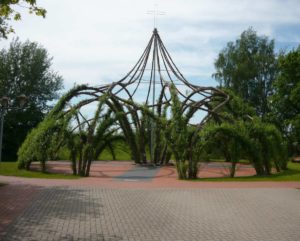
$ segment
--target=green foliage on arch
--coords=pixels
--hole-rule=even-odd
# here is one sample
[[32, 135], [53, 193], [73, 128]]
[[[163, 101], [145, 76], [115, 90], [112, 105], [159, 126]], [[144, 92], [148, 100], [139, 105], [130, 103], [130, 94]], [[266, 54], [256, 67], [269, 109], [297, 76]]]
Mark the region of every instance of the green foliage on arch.
[[[116, 97], [106, 92], [89, 100], [84, 99], [68, 108], [72, 99], [86, 92], [90, 87], [83, 85], [74, 88], [64, 95], [39, 126], [30, 132], [18, 153], [19, 168], [29, 168], [32, 161], [40, 161], [44, 171], [46, 161], [51, 159], [60, 147], [68, 148], [74, 175], [89, 176], [91, 164], [107, 146], [113, 146], [113, 142], [125, 138], [131, 150], [132, 159], [137, 163], [142, 163], [146, 158], [145, 147], [149, 142], [148, 135], [151, 130], [151, 123], [157, 127], [155, 131], [156, 145], [154, 149], [155, 164], [165, 164], [174, 156], [179, 179], [192, 179], [197, 178], [199, 166], [203, 153], [210, 151], [214, 146], [218, 146], [222, 154], [227, 161], [232, 163], [230, 173], [231, 177], [235, 176], [236, 164], [242, 159], [247, 159], [251, 161], [258, 175], [271, 175], [273, 166], [277, 171], [285, 169], [287, 164], [286, 147], [280, 132], [273, 125], [262, 122], [259, 117], [253, 116], [254, 110], [246, 104], [232, 92], [224, 90], [230, 96], [230, 100], [219, 113], [215, 113], [204, 122], [197, 125], [192, 125], [188, 122], [195, 112], [192, 105], [185, 108], [173, 85], [169, 85], [171, 97], [170, 102], [156, 111], [150, 110], [147, 106], [138, 104], [128, 100], [121, 103]], [[89, 120], [85, 119], [80, 112], [80, 108], [91, 101], [95, 101], [98, 105], [93, 117]], [[169, 110], [170, 116], [166, 115]]]

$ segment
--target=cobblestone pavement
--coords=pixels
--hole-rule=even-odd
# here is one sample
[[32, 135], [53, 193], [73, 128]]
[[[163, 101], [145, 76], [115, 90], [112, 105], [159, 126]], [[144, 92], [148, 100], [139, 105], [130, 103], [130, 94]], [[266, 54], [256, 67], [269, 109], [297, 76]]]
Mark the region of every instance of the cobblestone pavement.
[[286, 241], [299, 240], [300, 234], [300, 190], [294, 189], [170, 189], [128, 189], [57, 187], [45, 187], [39, 192], [34, 200], [21, 216], [8, 227], [6, 236], [1, 240], [10, 241], [92, 241], [100, 240], [105, 241], [222, 241], [230, 240]]
[[27, 207], [37, 194], [39, 192], [39, 188], [35, 186], [25, 185], [6, 185], [0, 187], [0, 238], [5, 232], [6, 228], [14, 219], [18, 217], [21, 212]]

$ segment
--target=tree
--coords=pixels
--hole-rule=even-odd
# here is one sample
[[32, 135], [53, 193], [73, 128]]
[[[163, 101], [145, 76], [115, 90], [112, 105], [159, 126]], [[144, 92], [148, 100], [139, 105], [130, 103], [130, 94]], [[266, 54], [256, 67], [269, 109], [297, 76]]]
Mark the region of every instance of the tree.
[[8, 24], [9, 21], [13, 19], [17, 21], [21, 20], [21, 14], [16, 9], [15, 11], [15, 7], [19, 7], [28, 9], [28, 12], [36, 14], [37, 16], [41, 16], [45, 18], [46, 14], [46, 10], [42, 8], [37, 6], [36, 1], [37, 0], [2, 0], [0, 6], [0, 39], [3, 38], [7, 38], [7, 34], [14, 32], [14, 30], [11, 25]]
[[268, 98], [273, 92], [273, 83], [276, 78], [278, 72], [277, 61], [274, 51], [274, 40], [269, 40], [268, 37], [262, 36], [258, 36], [256, 32], [251, 28], [250, 28], [241, 34], [240, 38], [233, 42], [229, 42], [225, 48], [220, 53], [215, 63], [216, 72], [212, 76], [219, 82], [220, 86], [232, 89], [237, 94], [246, 102], [255, 107], [257, 115], [263, 117], [269, 111]]
[[171, 153], [174, 157], [177, 171], [179, 179], [192, 179], [197, 178], [198, 172], [198, 166], [199, 162], [198, 157], [202, 150], [202, 146], [199, 140], [198, 132], [200, 131], [199, 126], [192, 126], [189, 122], [190, 118], [192, 118], [194, 114], [196, 109], [192, 106], [187, 107], [186, 113], [184, 110], [184, 106], [179, 97], [178, 92], [174, 84], [169, 85], [171, 98], [170, 109], [171, 115], [169, 120], [166, 119], [166, 116], [159, 116], [160, 121], [160, 125], [162, 129], [165, 136], [164, 140], [169, 147]]
[[232, 91], [227, 89], [222, 90], [230, 96], [230, 100], [220, 111], [218, 116], [211, 120], [209, 124], [205, 126], [200, 134], [206, 152], [212, 152], [218, 154], [227, 161], [231, 163], [230, 174], [232, 178], [235, 173], [236, 163], [241, 159], [247, 159], [252, 163], [256, 171], [257, 175], [270, 175], [274, 166], [278, 172], [287, 168], [286, 144], [279, 130], [273, 124], [262, 122], [261, 118], [255, 115], [254, 109], [246, 103]]
[[[119, 127], [117, 123], [119, 119], [117, 114], [105, 107], [107, 100], [107, 96], [103, 95], [97, 98], [98, 106], [92, 119], [85, 118], [78, 105], [70, 106], [69, 102], [79, 91], [88, 88], [83, 85], [77, 86], [67, 92], [47, 115], [42, 122], [28, 134], [24, 142], [18, 152], [18, 164], [19, 168], [24, 168], [29, 169], [32, 162], [37, 161], [41, 162], [42, 171], [46, 171], [46, 162], [53, 158], [53, 153], [57, 153], [60, 148], [65, 147], [69, 150], [72, 169], [74, 175], [89, 176], [91, 165], [93, 161], [97, 159], [104, 149], [109, 146], [113, 149], [113, 143], [120, 140], [124, 140], [124, 136], [117, 133]], [[64, 108], [68, 102], [69, 109]]]
[[[79, 121], [79, 117], [76, 113], [76, 118], [79, 132], [75, 133], [71, 131], [68, 131], [68, 128], [64, 129], [64, 132], [68, 134], [63, 136], [67, 145], [67, 146], [70, 151], [70, 157], [72, 164], [73, 175], [77, 174], [81, 176], [89, 176], [90, 170], [91, 165], [93, 161], [97, 159], [106, 147], [113, 147], [113, 142], [120, 140], [124, 140], [123, 135], [115, 134], [119, 127], [113, 127], [117, 120], [112, 111], [108, 110], [102, 117], [100, 112], [104, 111], [104, 101], [107, 96], [103, 96], [99, 99], [99, 103], [92, 120], [86, 122], [86, 127]], [[76, 144], [76, 139], [79, 140]]]
[[248, 152], [251, 147], [251, 142], [247, 135], [247, 130], [245, 126], [243, 121], [236, 121], [234, 124], [226, 122], [219, 124], [212, 124], [205, 126], [202, 132], [201, 131], [202, 140], [205, 144], [204, 143], [204, 148], [211, 148], [211, 146], [218, 146], [222, 154], [226, 161], [231, 163], [230, 172], [230, 177], [234, 177], [236, 169], [236, 166], [240, 159], [242, 159], [243, 155]]
[[271, 97], [272, 109], [272, 120], [279, 126], [283, 133], [288, 137], [289, 141], [294, 147], [293, 152], [300, 152], [300, 85], [300, 45], [297, 49], [293, 50], [285, 55], [283, 53], [279, 58], [279, 68], [280, 72], [278, 77], [274, 84], [275, 90], [275, 94]]
[[232, 123], [225, 121], [221, 124], [213, 123], [206, 125], [201, 133], [202, 141], [204, 144], [204, 148], [211, 149], [212, 146], [218, 146], [221, 152], [222, 157], [227, 161], [231, 163], [230, 172], [230, 176], [234, 178], [237, 163], [242, 159], [246, 159], [253, 164], [257, 175], [271, 175], [273, 166], [279, 172], [287, 169], [287, 160], [285, 144], [281, 134], [275, 126], [271, 124], [261, 122], [261, 120], [256, 117], [251, 120], [245, 121], [239, 120]]
[[49, 55], [46, 49], [36, 43], [27, 41], [28, 42], [22, 43], [17, 39], [10, 44], [9, 50], [3, 49], [0, 52], [0, 96], [7, 96], [13, 100], [19, 95], [24, 94], [29, 98], [27, 107], [23, 110], [10, 111], [6, 114], [4, 126], [3, 153], [4, 160], [15, 160], [18, 148], [22, 143], [26, 136], [29, 130], [36, 126], [44, 117], [45, 113], [48, 113], [50, 107], [49, 102], [59, 97], [57, 92], [62, 88], [62, 77], [51, 69], [52, 59]]
[[263, 122], [258, 118], [254, 118], [251, 123], [247, 123], [249, 134], [249, 138], [253, 141], [253, 145], [256, 149], [255, 155], [251, 159], [253, 160], [256, 171], [258, 175], [270, 175], [272, 171], [272, 167], [275, 167], [278, 172], [281, 170], [287, 170], [287, 164], [286, 145], [279, 130], [272, 124]]

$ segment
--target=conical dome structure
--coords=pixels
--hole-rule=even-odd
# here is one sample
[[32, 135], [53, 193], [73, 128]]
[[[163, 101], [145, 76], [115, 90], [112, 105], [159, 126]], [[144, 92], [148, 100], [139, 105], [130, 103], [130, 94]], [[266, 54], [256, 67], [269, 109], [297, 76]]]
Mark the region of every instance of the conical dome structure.
[[112, 95], [117, 96], [121, 99], [129, 100], [140, 103], [146, 104], [150, 107], [157, 106], [158, 97], [162, 94], [164, 103], [170, 102], [170, 94], [167, 87], [171, 84], [174, 84], [181, 99], [186, 106], [190, 106], [192, 105], [200, 109], [198, 111], [205, 111], [208, 115], [211, 111], [209, 104], [213, 95], [215, 99], [219, 97], [220, 105], [227, 99], [227, 95], [218, 89], [211, 87], [203, 87], [191, 83], [185, 78], [176, 65], [170, 55], [161, 39], [157, 29], [155, 28], [146, 48], [138, 61], [125, 77], [118, 81], [110, 84], [109, 91]]
[[[108, 89], [109, 94], [122, 102], [131, 101], [135, 103], [141, 103], [145, 104], [152, 109], [155, 114], [161, 115], [161, 111], [164, 105], [169, 103], [171, 97], [168, 86], [174, 85], [182, 102], [182, 114], [190, 108], [194, 108], [193, 115], [195, 118], [193, 122], [199, 126], [203, 125], [214, 112], [228, 100], [227, 95], [218, 89], [211, 87], [203, 87], [192, 84], [182, 74], [174, 62], [162, 41], [156, 28], [155, 28], [146, 48], [138, 61], [125, 77], [118, 81], [111, 84]], [[155, 133], [155, 126], [152, 122], [150, 129], [151, 129], [150, 142], [150, 154], [152, 162], [155, 159], [154, 154], [157, 143]], [[212, 100], [212, 97], [217, 105], [213, 107], [209, 104]], [[197, 115], [197, 112], [203, 113]]]
[[[63, 96], [43, 121], [29, 134], [21, 148], [19, 162], [19, 167], [29, 167], [33, 160], [40, 160], [44, 168], [45, 161], [54, 154], [54, 150], [58, 150], [63, 146], [69, 149], [73, 173], [88, 176], [92, 162], [97, 159], [104, 149], [108, 146], [113, 154], [112, 142], [119, 141], [125, 141], [130, 150], [132, 160], [136, 163], [146, 163], [150, 160], [151, 164], [160, 165], [168, 164], [172, 156], [176, 156], [176, 164], [178, 168], [179, 177], [186, 177], [188, 168], [189, 177], [196, 177], [198, 156], [199, 132], [203, 126], [211, 116], [215, 115], [217, 110], [228, 101], [229, 97], [219, 89], [211, 87], [203, 87], [190, 83], [182, 74], [175, 64], [163, 43], [156, 28], [153, 33], [147, 46], [142, 55], [132, 69], [121, 80], [100, 86], [94, 86], [84, 85], [76, 86]], [[91, 117], [91, 110], [95, 111]], [[89, 105], [96, 102], [96, 105]]]
[[[84, 126], [93, 127], [100, 118], [100, 110], [104, 105], [108, 113], [114, 115], [118, 118], [116, 122], [119, 127], [112, 131], [121, 130], [130, 148], [132, 154], [132, 158], [136, 163], [147, 162], [147, 154], [150, 150], [151, 161], [154, 163], [163, 163], [172, 156], [168, 151], [168, 145], [161, 128], [154, 121], [153, 115], [169, 119], [171, 100], [170, 86], [175, 87], [177, 91], [181, 107], [180, 114], [184, 115], [189, 112], [188, 124], [193, 125], [196, 133], [200, 130], [204, 123], [223, 105], [228, 101], [228, 97], [225, 93], [218, 89], [213, 87], [203, 87], [190, 83], [183, 75], [175, 64], [160, 37], [156, 28], [153, 33], [142, 55], [134, 66], [121, 80], [97, 87], [89, 86], [77, 86], [72, 90], [60, 101], [56, 107], [57, 111], [65, 111], [65, 113], [75, 113], [76, 117], [74, 119], [77, 124], [73, 131], [78, 130], [80, 133]], [[81, 109], [94, 102], [99, 102], [98, 108], [94, 118], [89, 119], [81, 113]], [[141, 108], [146, 106], [151, 109], [152, 117]]]

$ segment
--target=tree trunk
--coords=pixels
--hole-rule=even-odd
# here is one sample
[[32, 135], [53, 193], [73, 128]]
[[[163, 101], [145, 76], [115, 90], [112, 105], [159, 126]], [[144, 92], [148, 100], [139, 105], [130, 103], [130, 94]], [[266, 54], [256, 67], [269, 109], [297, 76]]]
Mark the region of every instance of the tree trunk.
[[140, 128], [138, 133], [139, 137], [139, 142], [141, 157], [141, 159], [143, 163], [147, 163], [147, 159], [145, 145], [145, 122], [142, 117], [141, 119], [141, 123]]
[[113, 147], [111, 143], [108, 143], [108, 147], [110, 150], [113, 160], [116, 160], [116, 155]]
[[188, 179], [195, 179], [197, 178], [198, 170], [198, 162], [191, 160], [189, 164], [188, 175]]
[[31, 162], [27, 162], [26, 164], [25, 162], [25, 168], [28, 172], [30, 170]]
[[41, 162], [41, 169], [44, 174], [46, 171], [46, 162], [47, 161], [43, 160]]
[[270, 175], [271, 173], [271, 168], [270, 164], [266, 159], [265, 163], [264, 167], [265, 165], [265, 173], [266, 175]]
[[278, 163], [276, 162], [278, 161], [274, 161], [275, 167], [277, 172], [280, 172], [280, 167]]
[[169, 151], [167, 151], [166, 157], [164, 163], [165, 165], [169, 163], [171, 159], [172, 153]]
[[81, 176], [83, 176], [83, 169], [82, 165], [83, 159], [83, 145], [81, 144], [79, 148], [79, 154], [78, 169], [77, 167], [78, 171], [78, 174]]
[[265, 172], [264, 174], [266, 175], [270, 175], [271, 173], [271, 166], [270, 162], [269, 157], [265, 152], [263, 155], [264, 173]]
[[187, 166], [185, 162], [183, 161], [176, 161], [176, 167], [178, 174], [178, 178], [181, 180], [187, 179]]
[[72, 162], [72, 171], [73, 175], [77, 175], [76, 161], [77, 160], [73, 161]]
[[188, 149], [189, 160], [188, 165], [189, 165], [188, 168], [188, 179], [193, 179], [197, 178], [198, 170], [198, 162], [193, 159], [193, 153], [192, 144]]
[[165, 163], [166, 161], [168, 147], [166, 143], [162, 152], [162, 154], [160, 158], [160, 164], [162, 165], [167, 163]]
[[261, 176], [264, 174], [264, 169], [261, 162], [256, 160], [257, 161], [253, 161], [253, 163], [256, 173], [256, 175]]
[[76, 149], [73, 145], [72, 147], [69, 147], [70, 153], [71, 166], [73, 175], [77, 175], [77, 168], [76, 163], [77, 165], [76, 160], [77, 154]]
[[224, 153], [225, 161], [226, 162], [231, 162], [231, 157], [229, 152], [228, 151], [228, 146], [226, 145], [223, 152]]
[[235, 175], [236, 170], [236, 166], [237, 162], [236, 161], [232, 161], [230, 171], [230, 176], [232, 179]]
[[88, 177], [90, 172], [90, 169], [92, 161], [91, 159], [89, 160], [88, 161], [87, 166], [85, 174], [86, 177]]

